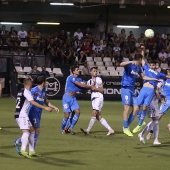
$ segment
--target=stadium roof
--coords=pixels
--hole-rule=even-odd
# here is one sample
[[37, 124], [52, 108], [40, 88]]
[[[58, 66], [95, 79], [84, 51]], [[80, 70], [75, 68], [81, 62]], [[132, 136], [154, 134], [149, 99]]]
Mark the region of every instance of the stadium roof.
[[[170, 25], [170, 20], [168, 16], [170, 16], [170, 9], [167, 8], [168, 5], [170, 5], [170, 0], [16, 0], [0, 0], [0, 21], [21, 22], [29, 22], [46, 21], [50, 22], [71, 23], [94, 23], [98, 16], [102, 14], [106, 19], [113, 21], [113, 24], [123, 24], [144, 25], [166, 25], [166, 26]], [[73, 3], [75, 5], [70, 7], [56, 6], [51, 6], [50, 2]]]

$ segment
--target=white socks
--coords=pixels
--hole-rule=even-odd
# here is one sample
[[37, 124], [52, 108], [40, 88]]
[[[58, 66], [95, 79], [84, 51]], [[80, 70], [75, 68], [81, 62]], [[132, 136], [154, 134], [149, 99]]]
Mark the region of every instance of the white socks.
[[21, 141], [22, 142], [21, 149], [22, 151], [26, 151], [26, 148], [28, 144], [29, 140], [28, 140], [30, 133], [29, 132], [25, 132], [22, 134]]
[[158, 119], [156, 122], [155, 120], [154, 133], [154, 140], [158, 140], [159, 132], [159, 124]]
[[31, 132], [33, 133], [30, 133], [29, 138], [29, 151], [33, 152], [34, 150], [34, 138], [35, 132]]
[[92, 128], [96, 120], [96, 117], [91, 117], [91, 119], [89, 123], [88, 128], [86, 129], [87, 133], [88, 131], [89, 133]]
[[112, 130], [112, 129], [104, 118], [103, 117], [100, 121], [100, 122], [106, 129], [111, 130]]

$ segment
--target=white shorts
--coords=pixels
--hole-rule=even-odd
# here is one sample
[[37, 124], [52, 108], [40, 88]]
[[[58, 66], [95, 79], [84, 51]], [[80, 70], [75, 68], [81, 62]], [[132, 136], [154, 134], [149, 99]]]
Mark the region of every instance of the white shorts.
[[32, 125], [28, 117], [19, 117], [21, 118], [16, 118], [16, 121], [21, 131], [22, 130], [29, 130]]
[[101, 98], [93, 98], [92, 101], [92, 106], [93, 110], [96, 110], [100, 112], [103, 106], [103, 99]]
[[159, 109], [158, 102], [151, 102], [151, 103], [147, 108], [147, 113], [149, 118], [152, 118], [160, 116], [159, 115]]

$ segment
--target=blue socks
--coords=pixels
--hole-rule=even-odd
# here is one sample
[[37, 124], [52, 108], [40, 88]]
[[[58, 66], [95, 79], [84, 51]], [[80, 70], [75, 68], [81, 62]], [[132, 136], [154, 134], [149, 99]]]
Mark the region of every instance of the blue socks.
[[35, 148], [39, 134], [36, 134], [35, 132], [34, 139], [34, 148]]
[[21, 144], [21, 138], [19, 138], [16, 140], [17, 144]]
[[73, 128], [76, 124], [79, 118], [80, 114], [75, 113], [75, 115], [73, 117], [70, 127], [70, 129], [74, 129]]
[[129, 116], [128, 121], [128, 126], [130, 126], [130, 125], [133, 121], [135, 117], [135, 116], [132, 112]]
[[64, 117], [62, 121], [61, 127], [61, 131], [63, 131], [67, 123], [68, 119]]
[[142, 111], [140, 109], [137, 113], [138, 120], [140, 120], [141, 115]]
[[146, 111], [141, 111], [141, 116], [139, 122], [139, 126], [141, 126], [146, 116]]
[[128, 120], [123, 120], [123, 126], [124, 128], [128, 128]]

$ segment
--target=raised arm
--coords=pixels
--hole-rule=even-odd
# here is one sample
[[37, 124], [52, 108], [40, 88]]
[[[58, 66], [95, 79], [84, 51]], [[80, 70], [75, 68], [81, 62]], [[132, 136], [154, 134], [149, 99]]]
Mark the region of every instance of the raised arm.
[[134, 61], [126, 61], [119, 64], [121, 65], [119, 66], [124, 67], [129, 64], [134, 64]]

